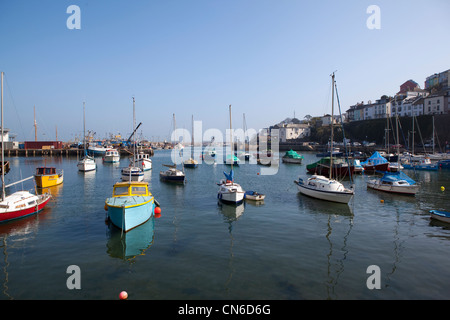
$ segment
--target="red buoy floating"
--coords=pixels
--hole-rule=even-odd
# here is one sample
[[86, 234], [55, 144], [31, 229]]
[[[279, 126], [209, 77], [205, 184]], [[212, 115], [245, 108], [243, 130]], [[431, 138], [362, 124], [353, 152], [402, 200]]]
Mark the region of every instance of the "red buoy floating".
[[161, 208], [159, 207], [155, 207], [154, 212], [156, 218], [160, 218], [161, 216]]
[[128, 297], [128, 293], [125, 291], [121, 291], [123, 292], [120, 292], [119, 296], [120, 300], [126, 300]]

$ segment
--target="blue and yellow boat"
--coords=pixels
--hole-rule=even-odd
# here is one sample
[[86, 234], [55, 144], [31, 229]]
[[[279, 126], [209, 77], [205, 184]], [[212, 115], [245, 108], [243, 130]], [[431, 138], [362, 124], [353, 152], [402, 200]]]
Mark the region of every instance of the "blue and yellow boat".
[[125, 182], [118, 182], [114, 185], [112, 197], [106, 199], [105, 204], [105, 208], [108, 212], [108, 217], [115, 226], [126, 232], [144, 223], [151, 218], [155, 211], [155, 207], [159, 205], [149, 190], [148, 189], [148, 182], [129, 181]]

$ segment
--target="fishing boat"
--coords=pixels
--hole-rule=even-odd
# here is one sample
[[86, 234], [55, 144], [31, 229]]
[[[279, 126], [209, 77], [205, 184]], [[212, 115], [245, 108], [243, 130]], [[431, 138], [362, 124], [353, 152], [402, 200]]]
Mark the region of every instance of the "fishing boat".
[[120, 160], [120, 156], [119, 152], [115, 149], [107, 149], [103, 157], [103, 161], [106, 163], [118, 163]]
[[152, 169], [152, 161], [149, 154], [142, 151], [140, 151], [135, 157], [135, 166], [139, 167], [142, 171], [147, 171]]
[[244, 198], [249, 200], [260, 201], [261, 201], [265, 199], [265, 195], [263, 194], [261, 194], [255, 191], [246, 191], [245, 194]]
[[389, 164], [388, 160], [381, 155], [378, 151], [375, 151], [366, 161], [362, 162], [361, 163], [361, 164], [364, 168], [364, 172], [367, 173], [372, 173], [372, 174], [378, 171], [383, 171], [381, 172], [389, 171]]
[[[22, 218], [40, 212], [48, 203], [51, 197], [49, 193], [40, 194], [40, 195], [33, 194], [28, 191], [18, 191], [6, 196], [6, 188], [11, 186], [16, 185], [33, 178], [32, 176], [10, 184], [5, 186], [5, 179], [4, 181], [5, 170], [2, 170], [1, 174], [2, 190], [0, 205], [0, 223]], [[4, 137], [3, 112], [3, 81], [4, 73], [1, 71], [1, 137]], [[1, 163], [4, 163], [4, 142], [1, 138]]]
[[92, 155], [93, 156], [104, 156], [106, 153], [110, 148], [99, 145], [89, 145], [88, 150], [88, 154]]
[[416, 182], [401, 171], [396, 172], [385, 172], [381, 178], [372, 178], [367, 181], [367, 187], [376, 190], [388, 192], [393, 193], [409, 195], [415, 195], [419, 190], [420, 186]]
[[430, 210], [431, 219], [432, 218], [443, 222], [450, 223], [450, 212], [443, 211], [437, 210]]
[[117, 182], [113, 187], [113, 192], [112, 197], [106, 199], [105, 204], [105, 210], [107, 210], [109, 220], [117, 227], [126, 232], [144, 223], [154, 215], [155, 207], [158, 204], [149, 190], [147, 182]]
[[304, 157], [291, 149], [292, 150], [287, 151], [283, 157], [282, 158], [282, 162], [284, 163], [288, 163], [301, 164]]
[[438, 170], [439, 166], [438, 162], [431, 162], [430, 158], [428, 157], [417, 157], [413, 158], [411, 157], [410, 159], [402, 163], [402, 164], [405, 169], [424, 170]]
[[63, 170], [61, 169], [58, 170], [54, 167], [39, 167], [37, 168], [36, 169], [36, 173], [34, 176], [36, 183], [37, 187], [41, 188], [45, 188], [55, 186], [60, 184], [63, 183]]
[[[185, 181], [185, 175], [184, 171], [178, 170], [176, 165], [177, 159], [177, 154], [178, 152], [174, 150], [175, 162], [176, 163], [172, 165], [168, 165], [164, 164], [164, 166], [170, 168], [165, 171], [160, 171], [160, 178], [162, 181], [180, 183], [184, 183]], [[175, 144], [174, 149], [182, 149], [183, 147], [180, 142], [179, 144]], [[173, 114], [174, 129], [174, 133], [176, 130], [176, 123], [175, 114]]]
[[[229, 174], [224, 172], [226, 179], [222, 179], [218, 184], [220, 188], [219, 188], [217, 197], [221, 202], [233, 204], [238, 205], [242, 203], [244, 199], [245, 192], [240, 185], [234, 182], [234, 173], [233, 169], [234, 161], [230, 161], [231, 169]], [[230, 129], [230, 154], [233, 155], [234, 151], [234, 147], [231, 131], [232, 133], [231, 109], [231, 105], [229, 105]]]
[[[322, 175], [313, 175], [304, 181], [301, 177], [293, 182], [298, 186], [299, 192], [308, 196], [332, 202], [343, 203], [348, 204], [354, 195], [354, 191], [353, 186], [347, 188], [340, 182], [332, 178], [332, 170], [328, 169], [328, 178]], [[335, 81], [335, 75], [333, 72], [332, 77], [332, 119], [334, 115], [334, 103]], [[331, 124], [331, 147], [333, 144], [333, 139], [334, 135], [333, 124]], [[330, 163], [328, 168], [333, 168], [333, 155], [331, 152], [330, 157]], [[347, 168], [351, 178], [351, 174], [348, 167]]]
[[[137, 166], [134, 160], [130, 160], [130, 162], [129, 166], [122, 169], [121, 171], [121, 175], [122, 181], [143, 181], [144, 179], [144, 174], [142, 170]], [[133, 128], [135, 128], [135, 99], [133, 96]], [[136, 138], [133, 144], [133, 159], [135, 158], [136, 152]], [[132, 137], [133, 135], [135, 138], [135, 132], [137, 128], [133, 131]]]
[[78, 161], [77, 166], [78, 170], [84, 172], [92, 171], [96, 170], [96, 166], [95, 159], [91, 156], [88, 155], [86, 147], [86, 143], [85, 124], [85, 104], [83, 101], [83, 117], [84, 147], [84, 157], [79, 160], [81, 161]]

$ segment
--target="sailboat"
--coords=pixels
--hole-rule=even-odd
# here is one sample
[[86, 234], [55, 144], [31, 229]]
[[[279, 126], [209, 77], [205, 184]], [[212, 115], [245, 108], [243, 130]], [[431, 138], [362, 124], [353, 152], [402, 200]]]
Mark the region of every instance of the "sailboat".
[[92, 171], [96, 170], [96, 166], [95, 159], [87, 154], [86, 144], [85, 123], [85, 102], [83, 102], [83, 128], [84, 135], [83, 133], [84, 139], [84, 157], [78, 162], [77, 166], [79, 171], [85, 172]]
[[[143, 172], [140, 168], [136, 166], [134, 161], [132, 161], [129, 165], [129, 166], [122, 169], [121, 172], [122, 181], [143, 181], [144, 177], [144, 173]], [[133, 96], [133, 128], [135, 128], [135, 99]], [[134, 139], [133, 154], [133, 160], [135, 157], [136, 139]]]
[[198, 161], [194, 159], [194, 155], [193, 157], [194, 151], [194, 134], [193, 119], [193, 115], [192, 117], [192, 139], [191, 146], [192, 144], [191, 151], [191, 155], [190, 159], [184, 161], [183, 165], [187, 168], [197, 168], [198, 164]]
[[[219, 184], [218, 198], [221, 202], [235, 204], [237, 205], [242, 203], [245, 196], [245, 192], [240, 185], [234, 182], [233, 161], [231, 161], [231, 169], [229, 174], [224, 172], [226, 179], [223, 179]], [[231, 110], [231, 105], [229, 105], [230, 123], [230, 142], [231, 154], [232, 156], [234, 151], [233, 144], [232, 133]]]
[[[297, 184], [299, 192], [308, 196], [328, 201], [342, 203], [349, 203], [354, 194], [353, 188], [345, 188], [344, 185], [336, 180], [332, 179], [332, 171], [329, 169], [329, 178], [321, 175], [313, 175], [305, 181], [301, 178], [293, 182]], [[333, 72], [332, 77], [332, 118], [333, 120], [334, 106], [335, 75]], [[331, 147], [333, 144], [333, 121], [331, 124]], [[330, 168], [333, 168], [333, 154], [330, 152]]]
[[[173, 165], [169, 165], [163, 164], [167, 167], [170, 168], [165, 171], [160, 171], [160, 179], [164, 181], [171, 182], [184, 183], [185, 181], [185, 175], [184, 171], [178, 170], [177, 167], [176, 163]], [[174, 132], [176, 129], [176, 127], [175, 114], [173, 114], [174, 128]], [[175, 158], [176, 156], [177, 151], [173, 151], [175, 152]], [[177, 145], [175, 145], [175, 150], [177, 147]]]
[[[410, 195], [415, 195], [419, 190], [419, 185], [412, 179], [405, 174], [399, 169], [398, 171], [394, 172], [385, 172], [381, 178], [372, 178], [367, 181], [367, 187], [373, 189], [386, 192], [403, 194]], [[398, 142], [398, 114], [396, 118], [397, 122], [397, 140]], [[399, 153], [399, 146], [397, 142], [397, 155]]]
[[[10, 195], [6, 196], [6, 188], [23, 182], [33, 178], [33, 176], [27, 178], [5, 186], [4, 174], [5, 174], [3, 169], [1, 173], [2, 187], [2, 192], [0, 204], [0, 222], [4, 222], [21, 218], [37, 213], [43, 209], [48, 203], [51, 197], [49, 193], [40, 194], [40, 195], [33, 194], [28, 191], [18, 191]], [[4, 143], [3, 139], [4, 135], [3, 116], [3, 81], [4, 73], [1, 71], [1, 145], [2, 149], [1, 158], [1, 163], [4, 163]]]

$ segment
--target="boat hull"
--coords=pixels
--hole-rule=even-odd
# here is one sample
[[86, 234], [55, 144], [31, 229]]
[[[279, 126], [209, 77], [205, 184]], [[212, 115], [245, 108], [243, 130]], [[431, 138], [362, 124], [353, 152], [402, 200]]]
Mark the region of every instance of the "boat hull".
[[353, 195], [353, 193], [348, 193], [328, 191], [324, 191], [311, 188], [297, 181], [294, 181], [297, 185], [299, 192], [307, 196], [315, 198], [332, 202], [349, 204], [347, 203], [352, 199]]
[[435, 210], [431, 210], [430, 212], [431, 218], [441, 221], [441, 222], [450, 223], [450, 213], [448, 212], [441, 211]]
[[37, 187], [41, 188], [45, 188], [55, 186], [60, 184], [63, 183], [63, 174], [56, 174], [52, 175], [35, 175], [35, 179]]
[[419, 165], [403, 164], [404, 169], [425, 170], [431, 170], [435, 171], [439, 169], [439, 167], [437, 163], [436, 164], [426, 165]]
[[384, 172], [389, 171], [389, 162], [375, 165], [365, 165], [364, 168], [364, 173], [369, 174], [373, 174], [377, 172], [378, 171]]
[[184, 183], [185, 179], [185, 174], [179, 170], [175, 169], [170, 169], [166, 171], [160, 171], [160, 178], [162, 181], [178, 183]]
[[243, 202], [244, 198], [244, 192], [228, 192], [226, 193], [218, 193], [218, 198], [221, 202], [229, 204], [239, 204]]
[[302, 158], [296, 158], [298, 159], [294, 158], [286, 157], [282, 157], [282, 162], [284, 163], [301, 164], [302, 162]]
[[125, 232], [135, 228], [149, 220], [154, 213], [155, 204], [153, 196], [145, 196], [143, 197], [137, 196], [131, 197], [121, 197], [109, 198], [106, 200], [106, 204], [108, 211], [108, 217], [113, 224]]
[[[29, 205], [17, 210], [9, 210], [0, 205], [0, 223], [7, 222], [14, 220], [23, 218], [37, 213], [41, 211], [46, 206], [52, 196], [48, 194], [38, 196], [30, 195], [35, 199], [37, 199], [37, 205]], [[27, 192], [19, 192], [24, 194], [26, 196], [30, 194]]]
[[123, 170], [122, 168], [121, 175], [122, 181], [143, 181], [144, 179], [144, 173], [138, 168], [124, 168]]
[[408, 195], [415, 195], [419, 190], [419, 185], [411, 185], [399, 186], [385, 185], [379, 184], [377, 180], [369, 180], [367, 183], [367, 187], [375, 190], [387, 192], [392, 193]]
[[77, 166], [79, 171], [85, 172], [92, 171], [96, 170], [96, 165], [95, 160], [94, 160], [91, 158], [85, 158], [78, 162]]

